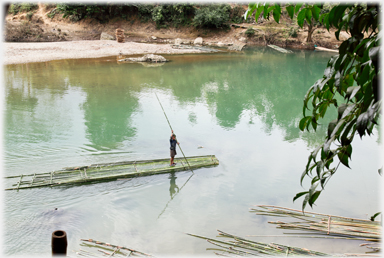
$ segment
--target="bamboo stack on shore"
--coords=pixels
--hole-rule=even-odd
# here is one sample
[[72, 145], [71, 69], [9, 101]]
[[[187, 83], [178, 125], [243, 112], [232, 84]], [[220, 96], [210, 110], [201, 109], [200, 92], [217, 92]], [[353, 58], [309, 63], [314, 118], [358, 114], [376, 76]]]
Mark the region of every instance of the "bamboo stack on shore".
[[[91, 239], [81, 239], [81, 241], [85, 242], [80, 245], [84, 247], [90, 248], [90, 250], [84, 250], [80, 249], [76, 254], [76, 255], [84, 257], [121, 257], [138, 256], [142, 256], [153, 257], [152, 255], [148, 254], [129, 248], [115, 245]], [[95, 253], [90, 251], [95, 248], [99, 248], [96, 250], [100, 253]]]
[[347, 236], [361, 240], [370, 241], [380, 241], [382, 227], [380, 223], [375, 221], [337, 216], [310, 212], [303, 213], [302, 211], [293, 209], [268, 205], [257, 205], [257, 208], [251, 208], [250, 211], [254, 212], [258, 215], [289, 217], [299, 219], [299, 221], [291, 222], [274, 221], [269, 223], [278, 225], [278, 228], [286, 229], [305, 230], [314, 231], [326, 235], [330, 235]]
[[118, 43], [124, 43], [125, 41], [124, 30], [119, 28], [117, 29], [116, 30], [116, 39]]

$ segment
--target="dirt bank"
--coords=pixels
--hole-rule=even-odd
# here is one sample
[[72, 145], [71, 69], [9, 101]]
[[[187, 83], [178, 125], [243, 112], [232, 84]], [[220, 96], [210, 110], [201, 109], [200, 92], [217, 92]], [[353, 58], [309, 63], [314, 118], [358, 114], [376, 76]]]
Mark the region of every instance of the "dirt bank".
[[[131, 17], [129, 21], [117, 18], [105, 24], [101, 24], [94, 20], [84, 20], [74, 23], [57, 15], [52, 19], [46, 15], [51, 11], [45, 4], [39, 4], [39, 8], [32, 15], [24, 13], [7, 16], [3, 33], [5, 41], [4, 45], [4, 64], [47, 61], [51, 60], [73, 58], [90, 58], [123, 54], [128, 55], [152, 53], [156, 54], [176, 54], [196, 52], [198, 50], [175, 49], [170, 46], [179, 38], [185, 44], [192, 44], [197, 37], [203, 37], [203, 45], [214, 46], [229, 46], [235, 44], [245, 44], [249, 46], [273, 44], [286, 48], [305, 49], [314, 49], [314, 45], [334, 49], [341, 43], [335, 39], [334, 32], [321, 28], [317, 29], [313, 35], [313, 42], [306, 43], [307, 30], [298, 28], [292, 21], [281, 19], [280, 24], [270, 21], [262, 20], [257, 24], [233, 24], [229, 30], [213, 30], [197, 29], [192, 26], [180, 28], [157, 29], [154, 23], [143, 23], [136, 17]], [[117, 27], [125, 31], [125, 43], [118, 43], [113, 40], [100, 40], [101, 33], [106, 33], [114, 37]], [[245, 33], [248, 27], [252, 27], [255, 31], [255, 35], [248, 37]], [[288, 29], [296, 28], [297, 33], [295, 37], [288, 36]]]

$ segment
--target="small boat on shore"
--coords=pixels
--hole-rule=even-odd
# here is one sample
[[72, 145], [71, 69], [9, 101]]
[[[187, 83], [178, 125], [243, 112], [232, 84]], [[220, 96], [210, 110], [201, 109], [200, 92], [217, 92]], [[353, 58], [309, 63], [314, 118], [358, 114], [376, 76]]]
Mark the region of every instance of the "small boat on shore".
[[319, 47], [315, 45], [315, 50], [320, 51], [325, 51], [330, 52], [339, 53], [339, 50], [325, 48], [323, 47]]
[[278, 51], [282, 53], [293, 53], [293, 51], [279, 47], [275, 45], [266, 45], [269, 47]]
[[[170, 166], [170, 159], [141, 160], [135, 161], [126, 161], [111, 163], [93, 164], [88, 166], [72, 167], [64, 168], [60, 170], [44, 173], [38, 173], [25, 175], [11, 176], [5, 177], [5, 183], [12, 185], [4, 190], [15, 190], [48, 186], [55, 186], [69, 184], [78, 184], [90, 182], [114, 180], [121, 178], [137, 177], [142, 176], [146, 176], [165, 173], [196, 169], [198, 168], [214, 166], [219, 164], [218, 159], [213, 155], [206, 155], [204, 156], [180, 157], [173, 160], [178, 164], [175, 166]], [[14, 181], [19, 179], [16, 183]], [[13, 183], [8, 181], [12, 181], [13, 179]]]

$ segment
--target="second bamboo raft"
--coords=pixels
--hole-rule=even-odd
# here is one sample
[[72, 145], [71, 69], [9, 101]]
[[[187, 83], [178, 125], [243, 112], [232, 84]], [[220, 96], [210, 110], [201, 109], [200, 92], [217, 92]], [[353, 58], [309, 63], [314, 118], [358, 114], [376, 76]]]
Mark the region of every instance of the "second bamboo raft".
[[[61, 170], [54, 171], [46, 173], [39, 173], [24, 175], [4, 177], [6, 179], [20, 179], [4, 190], [15, 190], [38, 187], [49, 186], [54, 186], [68, 184], [85, 183], [87, 182], [113, 180], [121, 178], [144, 176], [194, 169], [218, 165], [219, 163], [218, 159], [213, 155], [207, 155], [205, 156], [194, 156], [185, 158], [175, 158], [176, 166], [169, 166], [169, 159], [144, 160], [136, 161], [126, 161], [114, 163], [93, 164], [88, 166], [74, 167], [65, 168]], [[189, 165], [187, 164], [186, 159], [188, 160]]]

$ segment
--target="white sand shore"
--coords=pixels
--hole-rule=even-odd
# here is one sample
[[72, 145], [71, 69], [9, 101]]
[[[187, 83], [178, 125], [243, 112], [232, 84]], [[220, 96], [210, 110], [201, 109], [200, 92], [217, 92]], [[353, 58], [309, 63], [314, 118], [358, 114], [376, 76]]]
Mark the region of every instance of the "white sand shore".
[[120, 54], [124, 55], [147, 54], [172, 54], [195, 53], [202, 52], [196, 49], [175, 49], [169, 44], [151, 44], [130, 42], [120, 43], [109, 40], [101, 40], [87, 41], [82, 41], [45, 42], [31, 43], [21, 43], [3, 42], [3, 65], [36, 62], [41, 62], [64, 59], [95, 58], [109, 56], [116, 56]]

